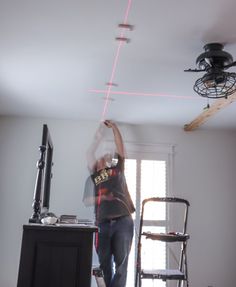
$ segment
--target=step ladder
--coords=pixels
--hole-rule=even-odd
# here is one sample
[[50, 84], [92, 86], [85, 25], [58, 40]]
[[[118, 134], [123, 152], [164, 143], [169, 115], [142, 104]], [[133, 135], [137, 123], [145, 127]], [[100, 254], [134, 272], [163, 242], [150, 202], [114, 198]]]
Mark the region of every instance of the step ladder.
[[[177, 280], [177, 287], [185, 286], [189, 287], [188, 279], [187, 256], [186, 249], [189, 236], [186, 232], [187, 227], [188, 209], [190, 205], [188, 201], [184, 199], [173, 197], [154, 197], [143, 200], [142, 205], [139, 232], [137, 251], [137, 255], [135, 283], [135, 287], [142, 287], [142, 279], [160, 279], [164, 281], [171, 280]], [[144, 215], [146, 210], [148, 210], [147, 206], [150, 206], [146, 203], [152, 203], [154, 204], [162, 202], [167, 204], [171, 203], [178, 204], [183, 207], [183, 224], [181, 221], [183, 228], [182, 232], [175, 232], [157, 233], [150, 231], [143, 232]], [[174, 243], [178, 242], [178, 245], [180, 245], [180, 256], [177, 269], [171, 269], [161, 270], [157, 269], [149, 270], [143, 268], [141, 259], [142, 255], [142, 242], [147, 239], [150, 239], [156, 241], [160, 241], [168, 243]], [[158, 254], [150, 254], [150, 256], [158, 256]], [[158, 211], [158, 204], [157, 209]]]
[[99, 267], [94, 267], [92, 271], [92, 273], [95, 278], [97, 285], [97, 287], [106, 287], [106, 284], [105, 283], [102, 269]]

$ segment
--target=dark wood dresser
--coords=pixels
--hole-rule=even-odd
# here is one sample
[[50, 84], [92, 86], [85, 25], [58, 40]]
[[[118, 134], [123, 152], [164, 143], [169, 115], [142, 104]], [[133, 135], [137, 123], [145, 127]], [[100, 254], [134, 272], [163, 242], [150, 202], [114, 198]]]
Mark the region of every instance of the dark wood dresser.
[[55, 226], [38, 224], [29, 224], [23, 226], [23, 234], [18, 279], [17, 287], [90, 287], [91, 283], [92, 256], [93, 244], [93, 234], [98, 229], [94, 226], [68, 225]]

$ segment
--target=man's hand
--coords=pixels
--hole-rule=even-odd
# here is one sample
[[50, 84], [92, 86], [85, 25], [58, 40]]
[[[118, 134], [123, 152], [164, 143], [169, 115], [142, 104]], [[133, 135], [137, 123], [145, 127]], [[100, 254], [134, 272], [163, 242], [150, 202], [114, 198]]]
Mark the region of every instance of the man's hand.
[[116, 126], [116, 125], [109, 120], [105, 120], [104, 123], [108, 128], [112, 128]]
[[124, 157], [124, 149], [122, 137], [118, 128], [116, 124], [109, 120], [105, 120], [104, 123], [108, 128], [112, 128], [114, 136], [115, 143], [116, 145], [117, 153], [122, 157]]

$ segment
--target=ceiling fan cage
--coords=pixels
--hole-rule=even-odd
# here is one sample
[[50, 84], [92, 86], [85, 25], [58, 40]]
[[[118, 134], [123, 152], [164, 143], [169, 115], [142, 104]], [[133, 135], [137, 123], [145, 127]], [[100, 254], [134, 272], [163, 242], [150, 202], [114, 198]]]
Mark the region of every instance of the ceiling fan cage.
[[230, 73], [221, 71], [217, 71], [215, 72], [213, 71], [209, 73], [206, 73], [203, 77], [198, 79], [195, 83], [193, 88], [196, 93], [203, 97], [214, 99], [222, 98], [226, 98], [230, 95], [236, 91], [236, 73]]

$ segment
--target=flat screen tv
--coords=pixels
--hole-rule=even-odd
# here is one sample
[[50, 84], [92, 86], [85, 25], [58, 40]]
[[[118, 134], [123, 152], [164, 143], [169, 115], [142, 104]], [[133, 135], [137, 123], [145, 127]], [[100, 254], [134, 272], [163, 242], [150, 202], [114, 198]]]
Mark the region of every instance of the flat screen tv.
[[33, 203], [32, 205], [33, 209], [33, 213], [29, 221], [31, 223], [40, 223], [41, 217], [41, 212], [46, 213], [49, 211], [50, 193], [52, 173], [52, 167], [53, 161], [52, 163], [53, 153], [53, 145], [50, 133], [47, 124], [43, 124], [42, 141], [40, 147], [39, 145], [40, 157], [37, 163], [37, 173], [34, 192]]

